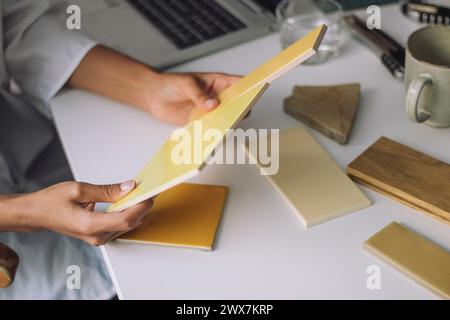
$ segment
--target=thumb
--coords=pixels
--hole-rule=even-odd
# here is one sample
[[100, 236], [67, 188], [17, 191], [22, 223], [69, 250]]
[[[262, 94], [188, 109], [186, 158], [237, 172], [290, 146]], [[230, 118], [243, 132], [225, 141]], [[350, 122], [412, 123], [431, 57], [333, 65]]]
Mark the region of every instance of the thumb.
[[81, 184], [82, 193], [82, 199], [78, 199], [83, 202], [102, 202], [113, 203], [118, 201], [135, 189], [136, 185], [136, 182], [132, 180], [119, 184], [101, 185]]
[[185, 88], [185, 92], [189, 99], [194, 103], [196, 107], [202, 110], [209, 111], [213, 109], [219, 105], [219, 100], [215, 97], [211, 97], [205, 89], [194, 79], [193, 79], [188, 82], [188, 84]]

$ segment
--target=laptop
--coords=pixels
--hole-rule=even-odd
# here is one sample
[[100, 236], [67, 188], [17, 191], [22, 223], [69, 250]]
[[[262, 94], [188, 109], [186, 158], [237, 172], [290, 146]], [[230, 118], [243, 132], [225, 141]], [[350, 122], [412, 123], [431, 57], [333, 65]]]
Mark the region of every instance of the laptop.
[[[144, 63], [160, 69], [168, 67], [273, 33], [277, 30], [276, 8], [282, 0], [77, 0], [73, 2], [81, 7], [82, 15], [82, 30], [97, 41]], [[345, 10], [360, 8], [372, 4], [382, 4], [396, 2], [396, 0], [337, 0]]]
[[275, 15], [276, 7], [282, 0], [94, 0], [79, 0], [74, 2], [80, 6], [82, 14], [82, 30], [94, 39], [153, 67], [162, 68], [168, 67], [269, 34], [277, 30], [277, 24]]

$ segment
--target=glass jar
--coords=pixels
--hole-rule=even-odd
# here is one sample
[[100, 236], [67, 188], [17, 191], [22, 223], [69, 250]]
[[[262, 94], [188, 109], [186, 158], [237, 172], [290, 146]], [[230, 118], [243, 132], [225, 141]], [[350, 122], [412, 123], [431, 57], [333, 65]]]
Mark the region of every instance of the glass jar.
[[323, 24], [327, 25], [328, 29], [317, 54], [311, 58], [306, 63], [312, 64], [326, 62], [330, 57], [339, 55], [341, 47], [344, 41], [344, 33], [341, 20], [343, 10], [340, 4], [332, 0], [284, 0], [277, 6], [277, 19], [280, 25], [280, 38], [282, 47], [286, 48], [307, 34], [315, 28]]

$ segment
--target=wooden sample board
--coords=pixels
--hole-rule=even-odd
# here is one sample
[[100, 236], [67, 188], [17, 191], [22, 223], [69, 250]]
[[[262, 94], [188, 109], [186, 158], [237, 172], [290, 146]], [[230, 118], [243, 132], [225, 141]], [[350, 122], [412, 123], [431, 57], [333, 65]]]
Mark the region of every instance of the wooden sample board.
[[[228, 130], [234, 128], [239, 121], [243, 118], [266, 89], [271, 81], [290, 70], [316, 53], [326, 31], [326, 25], [317, 28], [253, 72], [222, 92], [220, 96], [220, 105], [215, 109], [203, 115], [198, 120], [190, 122], [184, 129], [193, 139], [192, 146], [200, 145], [201, 150], [195, 150], [194, 153], [202, 155], [189, 163], [178, 164], [173, 161], [172, 153], [180, 143], [169, 139], [148, 162], [135, 179], [137, 183], [137, 188], [125, 197], [108, 208], [107, 212], [116, 211], [121, 211], [148, 199], [197, 175], [204, 167], [206, 162], [216, 147], [220, 145]], [[204, 144], [201, 140], [209, 129], [219, 130], [221, 134], [220, 139], [214, 139], [213, 143]]]
[[13, 283], [19, 264], [20, 259], [16, 252], [4, 244], [0, 243], [0, 289], [5, 288], [9, 286]]
[[450, 253], [437, 245], [397, 223], [393, 222], [365, 242], [364, 247], [366, 250], [423, 286], [439, 296], [446, 299], [450, 299]]
[[349, 84], [329, 86], [297, 86], [294, 88], [293, 95], [285, 99], [284, 104], [284, 108], [285, 112], [319, 132], [341, 144], [347, 144], [351, 133], [358, 109], [360, 97], [360, 84]]
[[[266, 176], [285, 201], [301, 219], [306, 228], [316, 225], [347, 214], [370, 207], [371, 203], [351, 180], [337, 165], [305, 129], [299, 127], [285, 130], [280, 132], [279, 149], [279, 171], [274, 175]], [[247, 144], [246, 148], [250, 158], [258, 162], [260, 169], [265, 170], [258, 160], [258, 155]], [[270, 139], [267, 147], [272, 153]]]
[[195, 184], [181, 184], [162, 193], [155, 198], [155, 202], [152, 209], [146, 217], [143, 225], [132, 231], [119, 237], [116, 241], [124, 243], [136, 243], [169, 246], [193, 248], [210, 251], [212, 250], [215, 237], [222, 215], [228, 193], [228, 188], [223, 186], [218, 186]]
[[445, 223], [450, 225], [450, 165], [433, 158], [387, 138], [382, 137], [348, 166], [348, 174], [356, 181], [368, 187], [429, 215]]

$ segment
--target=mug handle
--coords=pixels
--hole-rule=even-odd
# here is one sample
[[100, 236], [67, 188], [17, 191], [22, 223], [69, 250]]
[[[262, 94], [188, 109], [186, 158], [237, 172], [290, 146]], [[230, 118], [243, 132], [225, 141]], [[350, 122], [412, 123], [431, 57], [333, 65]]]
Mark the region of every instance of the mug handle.
[[409, 119], [414, 122], [418, 123], [422, 123], [429, 119], [431, 115], [430, 112], [423, 109], [418, 106], [420, 96], [425, 86], [433, 84], [433, 79], [431, 75], [426, 73], [422, 73], [418, 78], [412, 81], [407, 92], [406, 103], [406, 109]]

